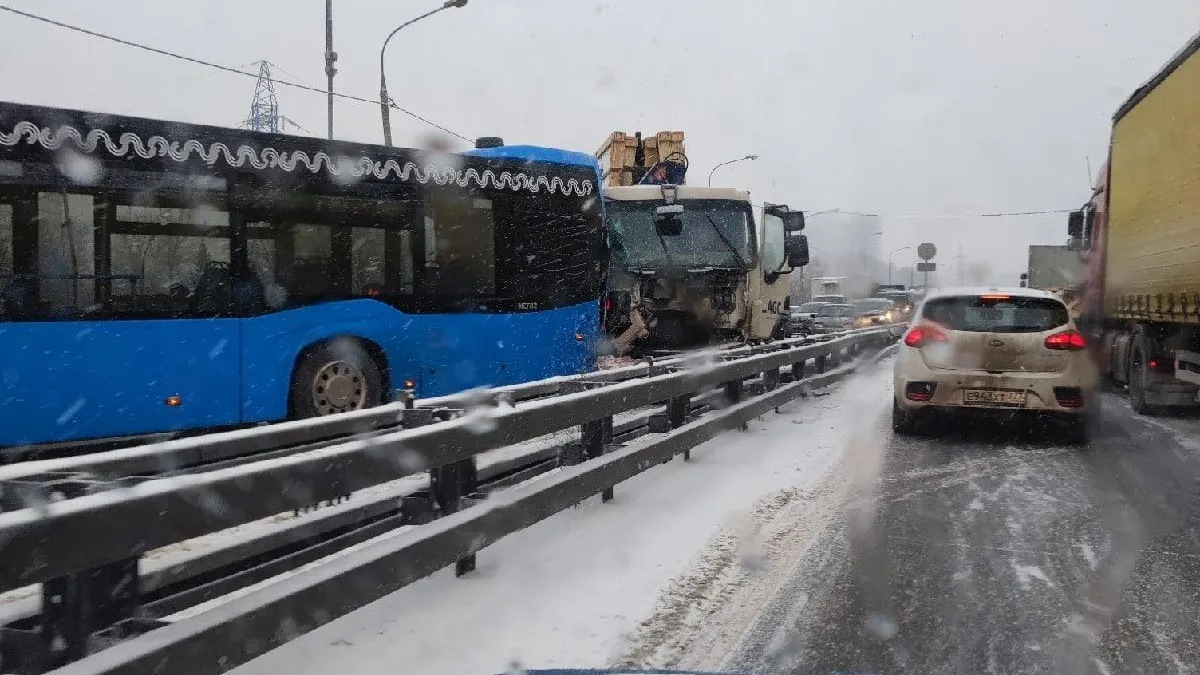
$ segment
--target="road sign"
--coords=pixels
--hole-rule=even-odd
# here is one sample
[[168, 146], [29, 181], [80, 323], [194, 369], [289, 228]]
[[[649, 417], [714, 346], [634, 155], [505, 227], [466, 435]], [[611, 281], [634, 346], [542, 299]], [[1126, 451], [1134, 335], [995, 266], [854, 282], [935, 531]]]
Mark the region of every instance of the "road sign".
[[925, 242], [927, 243], [922, 243], [918, 246], [917, 251], [918, 256], [923, 260], [928, 261], [932, 259], [936, 256], [937, 250], [936, 246], [932, 243]]
[[928, 262], [919, 262], [916, 267], [916, 271], [928, 273], [929, 272], [936, 272], [936, 263]]

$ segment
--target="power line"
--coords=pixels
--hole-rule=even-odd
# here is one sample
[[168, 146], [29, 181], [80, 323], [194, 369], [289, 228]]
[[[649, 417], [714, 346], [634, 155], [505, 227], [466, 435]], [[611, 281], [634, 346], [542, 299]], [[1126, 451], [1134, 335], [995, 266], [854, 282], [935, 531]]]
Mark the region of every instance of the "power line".
[[[868, 217], [902, 219], [952, 219], [1029, 216], [1036, 215], [1049, 215], [1069, 213], [1078, 209], [1037, 210], [1029, 211], [961, 213], [957, 214], [905, 214], [873, 213], [836, 209], [829, 209], [813, 213], [812, 216], [831, 215], [847, 215], [863, 217]], [[764, 205], [760, 203], [755, 207], [763, 207]]]
[[1011, 217], [1060, 214], [1069, 213], [1076, 209], [1058, 209], [1052, 210], [1015, 211], [1011, 212], [985, 212], [950, 214], [886, 214], [843, 211], [834, 212], [860, 216], [894, 218], [921, 219], [939, 219]]
[[[0, 9], [16, 15], [104, 40], [203, 66], [227, 72], [257, 79], [258, 74], [134, 42], [30, 13], [5, 5], [0, 5]], [[420, 115], [397, 105], [389, 100], [386, 105], [410, 117], [465, 141], [470, 142], [469, 138], [451, 130]], [[325, 90], [291, 81], [274, 80], [275, 84], [327, 95]], [[358, 96], [334, 92], [334, 96], [347, 100], [378, 105], [381, 101]]]

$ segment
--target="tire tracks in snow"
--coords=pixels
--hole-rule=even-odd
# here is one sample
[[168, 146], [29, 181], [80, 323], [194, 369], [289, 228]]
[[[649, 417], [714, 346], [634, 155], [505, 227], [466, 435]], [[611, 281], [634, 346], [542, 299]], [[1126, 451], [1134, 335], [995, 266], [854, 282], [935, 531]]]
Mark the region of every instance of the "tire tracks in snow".
[[836, 492], [831, 481], [824, 481], [812, 489], [791, 488], [776, 493], [761, 501], [752, 512], [727, 524], [723, 532], [712, 539], [695, 564], [666, 590], [654, 613], [642, 623], [633, 645], [617, 663], [620, 667], [696, 668], [696, 664], [720, 660], [738, 643], [789, 574], [799, 555], [803, 556], [833, 512]]
[[764, 497], [750, 511], [727, 521], [685, 574], [675, 580], [664, 593], [652, 615], [642, 623], [624, 654], [613, 664], [618, 667], [669, 668], [713, 671], [725, 669], [745, 652], [762, 654], [780, 622], [804, 609], [809, 594], [824, 594], [820, 574], [812, 574], [810, 568], [829, 562], [832, 549], [843, 548], [847, 523], [870, 523], [876, 483], [883, 453], [884, 424], [877, 370], [844, 383], [856, 404], [836, 410], [836, 425], [848, 440], [835, 451], [840, 457], [812, 484], [784, 489]]

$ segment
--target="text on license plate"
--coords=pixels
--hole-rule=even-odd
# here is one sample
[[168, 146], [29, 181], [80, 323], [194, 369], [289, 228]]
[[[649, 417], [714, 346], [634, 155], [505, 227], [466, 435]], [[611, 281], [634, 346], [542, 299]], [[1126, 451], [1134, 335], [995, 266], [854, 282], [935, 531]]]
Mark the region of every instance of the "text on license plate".
[[969, 405], [997, 405], [1024, 406], [1026, 402], [1026, 391], [998, 390], [984, 390], [968, 389], [963, 392], [963, 403]]

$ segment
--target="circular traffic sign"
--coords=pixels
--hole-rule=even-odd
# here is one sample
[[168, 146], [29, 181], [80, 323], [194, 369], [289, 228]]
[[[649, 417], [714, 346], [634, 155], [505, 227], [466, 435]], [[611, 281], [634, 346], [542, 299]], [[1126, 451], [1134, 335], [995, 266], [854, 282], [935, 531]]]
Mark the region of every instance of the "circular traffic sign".
[[922, 243], [918, 246], [917, 251], [918, 256], [923, 260], [928, 261], [932, 259], [936, 256], [937, 250], [936, 246], [932, 243], [925, 242], [927, 243]]

